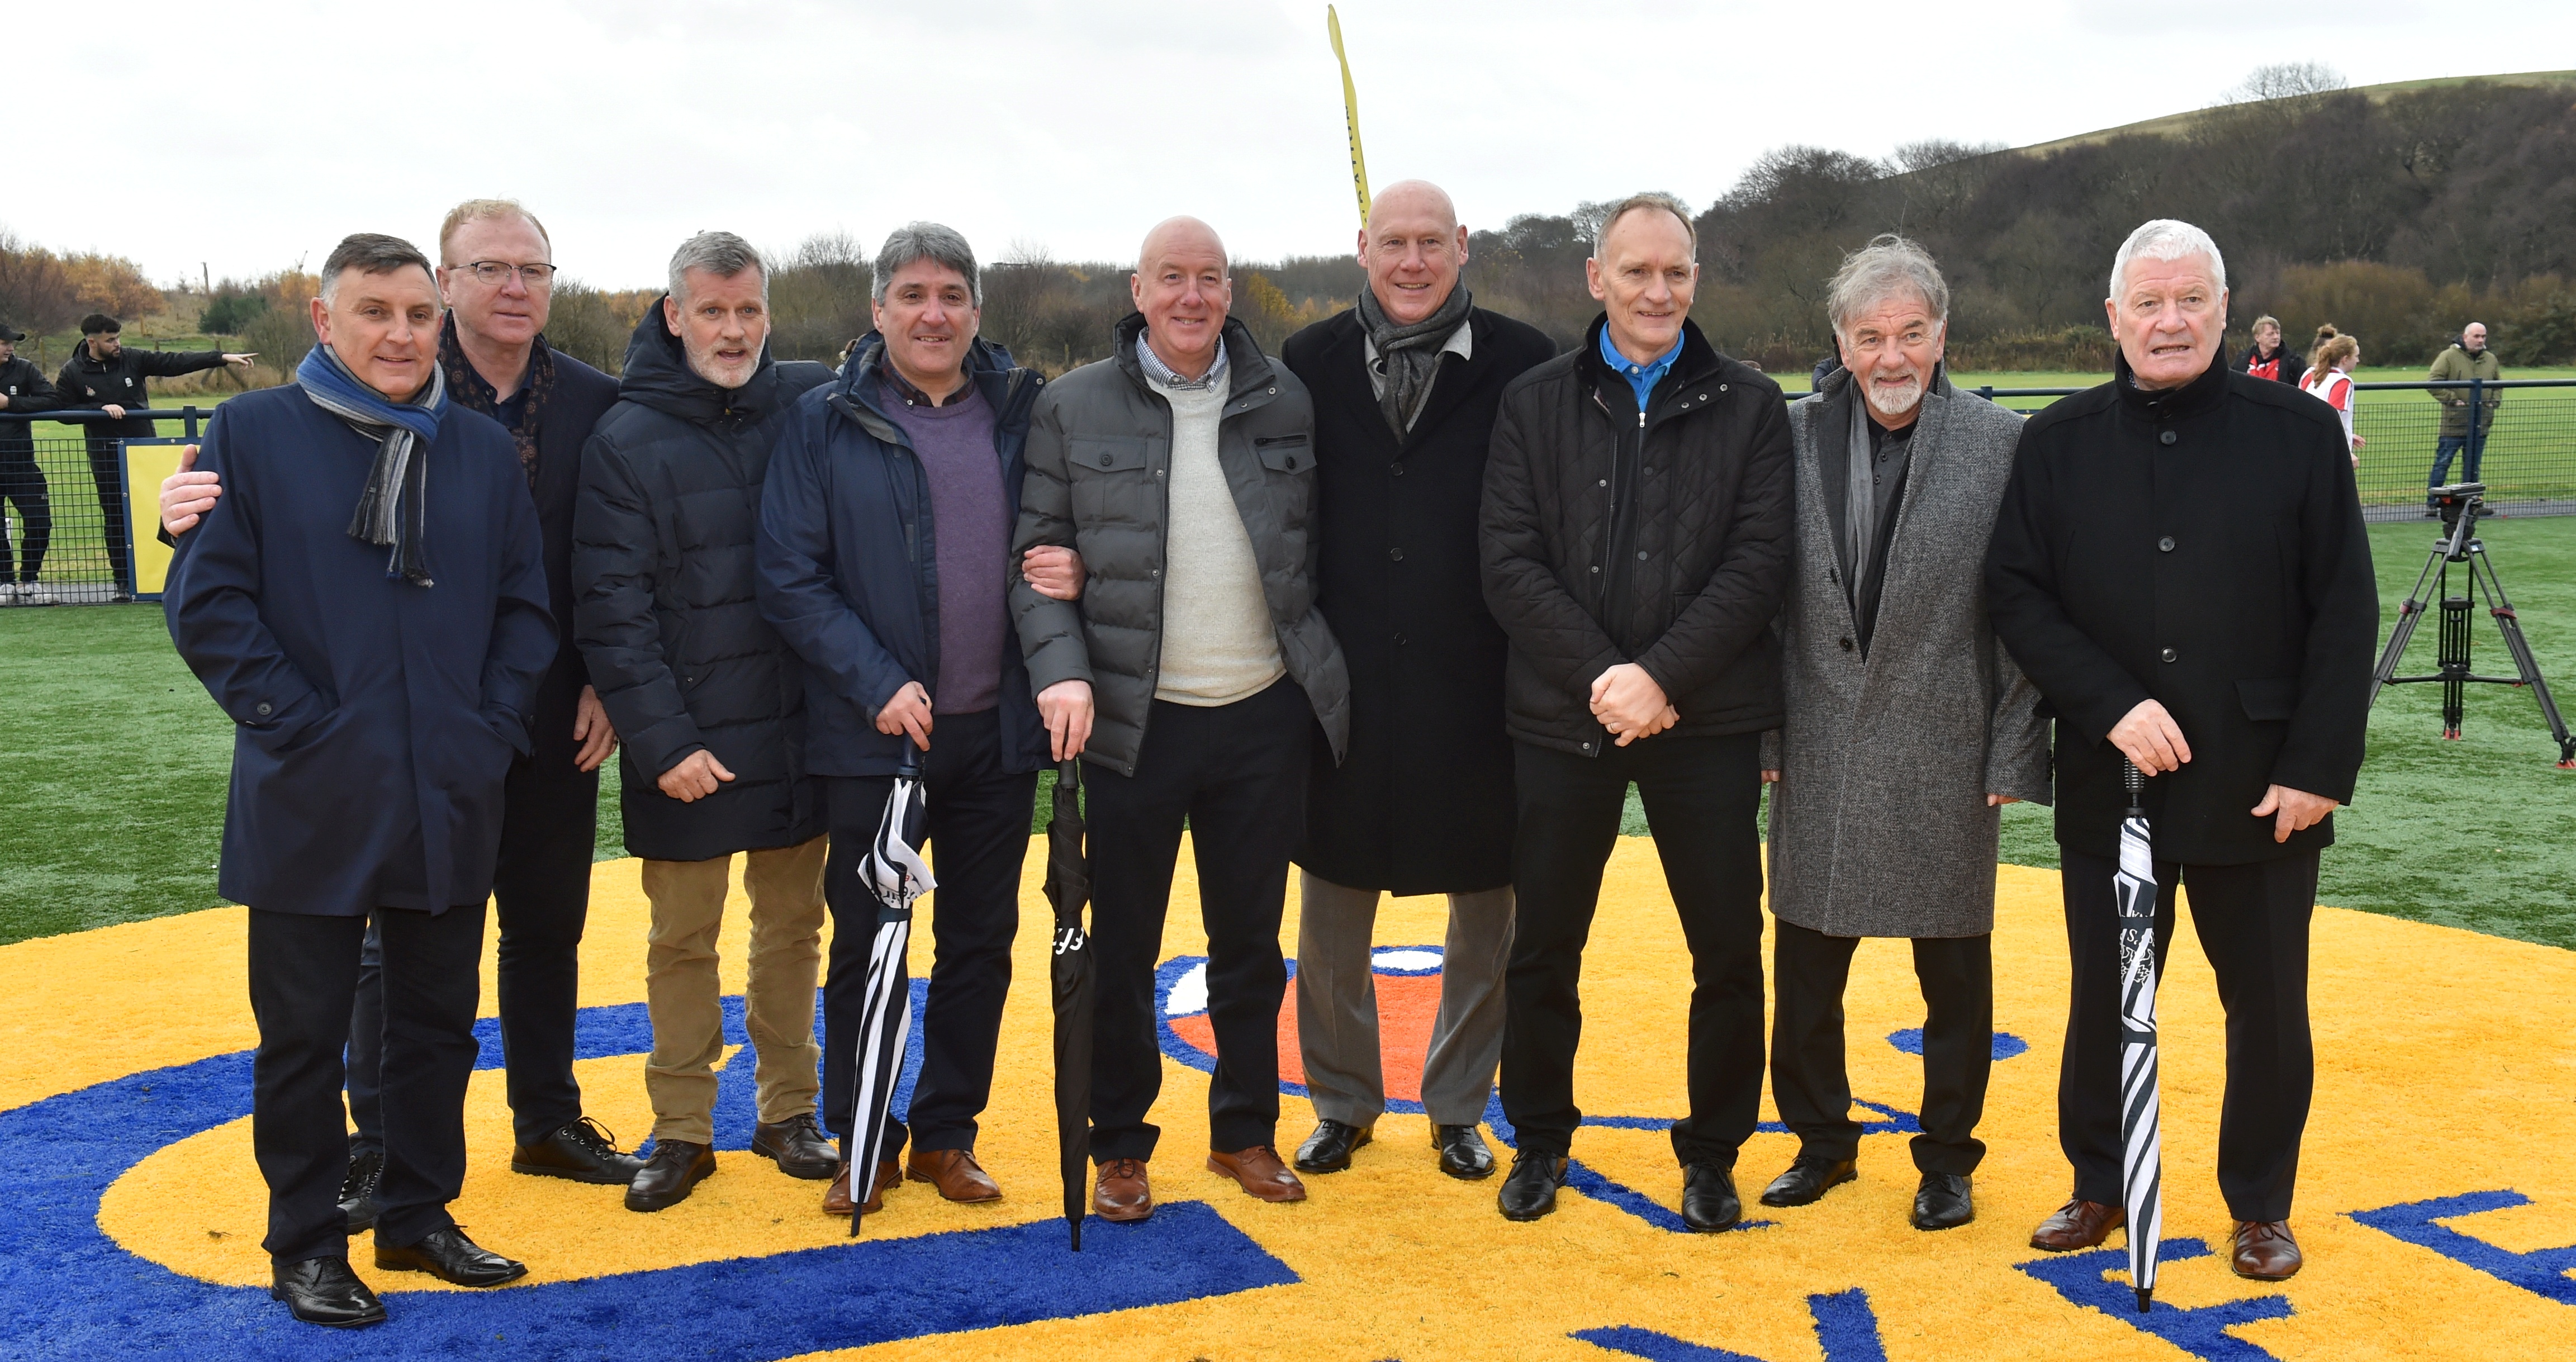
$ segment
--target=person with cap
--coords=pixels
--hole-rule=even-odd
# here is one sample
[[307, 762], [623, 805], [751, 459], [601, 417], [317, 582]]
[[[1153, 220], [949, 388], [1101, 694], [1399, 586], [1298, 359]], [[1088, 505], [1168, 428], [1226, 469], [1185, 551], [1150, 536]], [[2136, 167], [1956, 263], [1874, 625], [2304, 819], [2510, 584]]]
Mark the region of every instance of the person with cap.
[[[55, 598], [37, 583], [50, 538], [51, 520], [47, 483], [36, 461], [30, 422], [0, 418], [0, 506], [15, 506], [21, 523], [20, 557], [12, 559], [5, 509], [0, 509], [0, 605], [52, 605]], [[0, 323], [0, 416], [27, 415], [53, 410], [61, 404], [59, 395], [37, 366], [14, 352], [17, 343], [27, 338], [24, 332]]]

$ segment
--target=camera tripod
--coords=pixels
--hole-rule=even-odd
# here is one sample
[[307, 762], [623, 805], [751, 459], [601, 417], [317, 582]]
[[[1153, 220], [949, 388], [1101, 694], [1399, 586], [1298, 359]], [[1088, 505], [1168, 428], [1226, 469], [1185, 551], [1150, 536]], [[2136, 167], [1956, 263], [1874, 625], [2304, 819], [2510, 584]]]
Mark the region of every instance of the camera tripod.
[[[2576, 741], [2555, 704], [2496, 571], [2473, 527], [2478, 519], [2491, 513], [2483, 506], [2484, 484], [2464, 482], [2431, 489], [2445, 528], [2401, 611], [2375, 671], [2370, 701], [2374, 704], [2384, 686], [2435, 681], [2443, 684], [2443, 738], [2456, 741], [2461, 735], [2467, 683], [2492, 683], [2531, 688], [2559, 749], [2558, 767], [2576, 769]], [[2471, 591], [2483, 595], [2518, 670], [2515, 677], [2477, 675], [2471, 670]], [[2436, 674], [2399, 677], [2395, 672], [2416, 627], [2430, 607], [2423, 588], [2432, 581], [2441, 612]], [[2448, 591], [2448, 569], [2454, 563], [2464, 564], [2469, 581], [2457, 596]]]

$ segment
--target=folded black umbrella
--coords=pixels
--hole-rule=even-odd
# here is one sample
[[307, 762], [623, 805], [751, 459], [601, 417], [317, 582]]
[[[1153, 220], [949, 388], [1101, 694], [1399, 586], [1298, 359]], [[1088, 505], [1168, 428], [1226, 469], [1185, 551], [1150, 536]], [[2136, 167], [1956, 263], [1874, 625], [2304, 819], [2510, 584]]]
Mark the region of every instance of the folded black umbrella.
[[[917, 851], [926, 810], [919, 769], [909, 755], [896, 777], [878, 831], [859, 867], [860, 877], [879, 899], [880, 907], [869, 960], [858, 1046], [851, 1168], [852, 1201], [864, 1202], [871, 1192], [878, 1165], [885, 1158], [886, 1128], [905, 1053], [910, 1021], [906, 960], [914, 901], [935, 887], [935, 877]], [[863, 1215], [853, 1211], [848, 1234], [856, 1237]]]
[[1084, 841], [1079, 758], [1060, 763], [1048, 831], [1048, 859], [1043, 888], [1055, 911], [1051, 972], [1054, 1025], [1055, 1086], [1064, 1205], [1073, 1251], [1080, 1251], [1081, 1226], [1086, 1210], [1093, 1023], [1096, 964], [1081, 917], [1091, 889]]
[[2159, 974], [2155, 935], [2159, 891], [2154, 875], [2151, 829], [2143, 808], [2143, 774], [2124, 756], [2122, 769], [2130, 803], [2124, 814], [2114, 887], [2119, 917], [2121, 960], [2123, 1178], [2131, 1281], [2140, 1313], [2148, 1312], [2156, 1279], [2161, 1227], [2160, 1096], [2156, 997]]

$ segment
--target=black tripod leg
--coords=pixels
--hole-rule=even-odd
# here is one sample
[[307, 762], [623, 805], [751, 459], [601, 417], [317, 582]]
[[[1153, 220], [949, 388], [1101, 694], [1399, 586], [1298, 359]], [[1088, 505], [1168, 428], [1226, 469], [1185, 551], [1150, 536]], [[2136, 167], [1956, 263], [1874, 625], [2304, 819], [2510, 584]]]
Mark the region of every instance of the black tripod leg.
[[2576, 740], [2560, 713], [2521, 628], [2516, 614], [2490, 561], [2481, 549], [2472, 555], [2484, 587], [2489, 594], [2491, 614], [2495, 617], [2523, 684], [2531, 688], [2560, 751], [2559, 767], [2576, 769]]
[[2465, 683], [2471, 672], [2472, 640], [2469, 626], [2470, 594], [2477, 588], [2474, 567], [2462, 594], [2454, 596], [2447, 591], [2447, 564], [2439, 584], [2441, 619], [2438, 628], [2438, 668], [2442, 683], [2443, 738], [2450, 740], [2461, 739], [2465, 709]]
[[2405, 600], [2374, 674], [2368, 705], [2374, 706], [2382, 689], [2393, 682], [2400, 661], [2424, 613], [2424, 585], [2434, 574], [2435, 567], [2443, 560], [2444, 549], [2437, 545], [2409, 596]]

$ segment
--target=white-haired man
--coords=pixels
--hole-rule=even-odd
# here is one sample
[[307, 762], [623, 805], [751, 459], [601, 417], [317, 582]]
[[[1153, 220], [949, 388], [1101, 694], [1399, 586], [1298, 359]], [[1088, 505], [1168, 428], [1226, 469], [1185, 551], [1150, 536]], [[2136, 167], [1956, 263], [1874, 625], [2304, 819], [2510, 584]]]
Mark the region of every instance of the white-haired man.
[[2279, 1281], [2302, 1262], [2288, 1223], [2314, 1068], [2306, 1006], [2308, 938], [2321, 850], [2332, 841], [2331, 809], [2350, 798], [2361, 762], [2378, 603], [2351, 460], [2339, 420], [2323, 403], [2228, 367], [2219, 356], [2228, 299], [2222, 255], [2204, 231], [2159, 219], [2140, 226], [2117, 252], [2105, 310], [2119, 348], [2112, 382], [2054, 405], [2027, 423], [1987, 555], [1987, 587], [1996, 633], [2043, 694], [2057, 721], [2056, 816], [2074, 981], [2059, 1097], [2061, 1144], [2075, 1171], [2073, 1198], [2034, 1232], [2032, 1246], [2057, 1252], [2093, 1247], [2122, 1222], [2119, 957], [2114, 878], [2126, 759], [2143, 773], [2158, 886], [2157, 961], [2165, 959], [2178, 886], [2191, 887], [2194, 924], [2226, 1010], [2227, 1081], [2217, 1155], [2219, 1185], [2234, 1218], [2230, 1263], [2241, 1277]]
[[1952, 386], [1942, 368], [1949, 290], [1932, 258], [1913, 242], [1884, 235], [1844, 260], [1827, 301], [1843, 367], [1790, 410], [1799, 484], [1791, 580], [1781, 619], [1786, 720], [1762, 763], [1776, 785], [1770, 807], [1769, 904], [1776, 918], [1771, 1063], [1775, 1105], [1801, 1145], [1794, 1163], [1761, 1194], [1766, 1206], [1804, 1206], [1855, 1175], [1860, 1135], [1845, 1065], [1842, 998], [1859, 937], [1908, 937], [1928, 1014], [1923, 1031], [1924, 1091], [1912, 1153], [1920, 1178], [1909, 1220], [1920, 1230], [1950, 1229], [1974, 1218], [1970, 1179], [1985, 1150], [1975, 1135], [1991, 1064], [1993, 907], [2000, 804], [2049, 798], [2047, 723], [2037, 714], [2037, 694], [1991, 632], [1983, 583], [1984, 552], [2023, 423], [2017, 415]]

